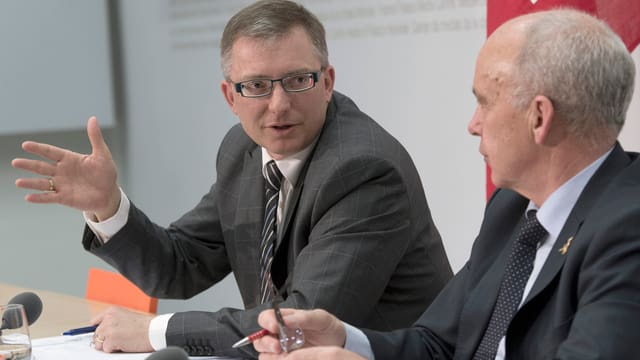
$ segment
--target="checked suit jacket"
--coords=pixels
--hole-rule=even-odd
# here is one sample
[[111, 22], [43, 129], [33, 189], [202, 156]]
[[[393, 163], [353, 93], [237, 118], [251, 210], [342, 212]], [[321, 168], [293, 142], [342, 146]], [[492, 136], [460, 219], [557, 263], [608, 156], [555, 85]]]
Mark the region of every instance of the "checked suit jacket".
[[[506, 335], [506, 358], [519, 360], [540, 359], [638, 359], [640, 312], [640, 159], [636, 153], [626, 153], [617, 145], [592, 177], [579, 197], [529, 294], [511, 322]], [[366, 330], [377, 360], [392, 359], [471, 359], [483, 335], [496, 300], [505, 265], [515, 238], [515, 233], [529, 200], [512, 191], [498, 189], [487, 205], [484, 219], [469, 260], [412, 328], [388, 333]]]
[[[381, 330], [390, 330], [411, 325], [431, 302], [450, 278], [452, 274], [439, 234], [433, 223], [419, 176], [410, 157], [401, 144], [364, 113], [347, 96], [334, 92], [322, 131], [293, 191], [276, 246], [272, 268], [272, 279], [285, 299], [280, 307], [323, 308], [354, 324]], [[258, 356], [250, 346], [232, 350], [230, 345], [258, 328], [256, 317], [267, 306], [258, 304], [259, 281], [259, 244], [264, 212], [261, 150], [237, 124], [226, 135], [219, 149], [216, 165], [217, 178], [210, 190], [193, 209], [166, 228], [155, 225], [132, 203], [126, 226], [103, 245], [87, 227], [83, 240], [84, 247], [111, 264], [148, 294], [161, 298], [189, 298], [210, 287], [233, 272], [242, 296], [245, 309], [222, 309], [212, 312], [187, 312], [174, 314], [169, 321], [166, 337], [168, 345], [182, 346], [193, 355], [208, 354], [253, 357]]]

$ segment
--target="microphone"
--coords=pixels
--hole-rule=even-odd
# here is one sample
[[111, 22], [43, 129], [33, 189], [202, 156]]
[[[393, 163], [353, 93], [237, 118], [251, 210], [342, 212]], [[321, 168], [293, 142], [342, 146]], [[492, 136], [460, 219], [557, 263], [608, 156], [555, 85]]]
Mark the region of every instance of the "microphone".
[[155, 352], [145, 359], [147, 360], [188, 360], [189, 358], [187, 353], [181, 348], [172, 346], [166, 348], [159, 351]]
[[[25, 312], [28, 324], [29, 325], [33, 324], [39, 317], [42, 311], [42, 302], [38, 295], [32, 292], [23, 292], [13, 297], [8, 304], [22, 304]], [[0, 331], [4, 329], [15, 329], [21, 327], [22, 325], [20, 316], [3, 316]]]

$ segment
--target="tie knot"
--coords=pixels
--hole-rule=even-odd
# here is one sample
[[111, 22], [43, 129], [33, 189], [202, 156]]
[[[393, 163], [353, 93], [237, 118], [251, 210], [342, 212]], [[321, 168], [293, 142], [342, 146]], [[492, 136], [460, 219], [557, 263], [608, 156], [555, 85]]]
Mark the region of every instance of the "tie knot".
[[281, 182], [283, 176], [274, 160], [270, 160], [266, 165], [266, 176], [267, 186], [276, 192], [280, 190]]
[[537, 218], [537, 210], [531, 210], [526, 213], [525, 219], [525, 223], [522, 227], [518, 236], [518, 240], [524, 244], [531, 246], [537, 246], [538, 242], [542, 240], [548, 233], [545, 229], [540, 223]]

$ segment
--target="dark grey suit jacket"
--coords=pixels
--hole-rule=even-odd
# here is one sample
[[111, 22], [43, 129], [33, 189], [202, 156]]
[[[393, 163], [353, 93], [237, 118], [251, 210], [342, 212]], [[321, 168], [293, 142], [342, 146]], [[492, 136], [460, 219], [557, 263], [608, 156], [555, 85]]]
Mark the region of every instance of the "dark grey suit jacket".
[[[529, 295], [508, 328], [506, 343], [507, 359], [627, 359], [638, 358], [640, 315], [640, 160], [637, 154], [625, 153], [618, 145], [590, 180], [569, 216]], [[374, 331], [365, 331], [372, 345], [377, 360], [390, 359], [471, 359], [486, 327], [498, 294], [498, 290], [519, 222], [529, 201], [512, 191], [498, 190], [487, 205], [484, 221], [473, 247], [470, 259], [412, 328], [386, 334]], [[570, 239], [571, 243], [564, 256], [560, 250]]]
[[[281, 307], [323, 308], [354, 324], [382, 330], [411, 326], [452, 276], [439, 234], [433, 223], [419, 176], [410, 157], [401, 144], [365, 114], [347, 97], [335, 92], [328, 108], [325, 125], [315, 147], [303, 169], [292, 195], [275, 251], [272, 273], [273, 281], [286, 300]], [[264, 208], [261, 150], [238, 125], [232, 128], [222, 142], [217, 159], [217, 180], [197, 206], [167, 228], [156, 226], [136, 207], [132, 205], [127, 225], [102, 247], [90, 229], [85, 231], [84, 246], [119, 270], [148, 294], [162, 298], [188, 298], [208, 288], [233, 271], [247, 310], [223, 309], [216, 312], [188, 312], [175, 314], [170, 320], [167, 335], [167, 344], [185, 347], [192, 354], [207, 354], [256, 356], [251, 346], [231, 351], [231, 344], [258, 329], [256, 317], [266, 306], [257, 304], [259, 285], [259, 244]]]

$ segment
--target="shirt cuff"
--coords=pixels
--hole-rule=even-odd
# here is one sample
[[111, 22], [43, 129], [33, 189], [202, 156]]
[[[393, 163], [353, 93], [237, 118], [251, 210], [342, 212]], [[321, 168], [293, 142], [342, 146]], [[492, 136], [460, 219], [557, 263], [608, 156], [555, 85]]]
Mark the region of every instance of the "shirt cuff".
[[169, 314], [165, 314], [154, 317], [151, 321], [149, 326], [148, 335], [150, 343], [154, 350], [157, 351], [163, 349], [167, 347], [166, 340], [166, 332], [168, 325], [169, 320], [173, 315], [173, 313]]
[[109, 239], [125, 226], [128, 220], [128, 215], [130, 207], [130, 202], [129, 200], [121, 188], [120, 187], [121, 199], [118, 210], [112, 217], [100, 222], [94, 221], [91, 213], [83, 212], [83, 216], [88, 226], [104, 244]]
[[357, 328], [343, 321], [344, 328], [345, 326], [346, 337], [344, 349], [354, 352], [364, 357], [369, 360], [374, 360], [375, 358], [374, 354], [369, 341], [365, 334]]

